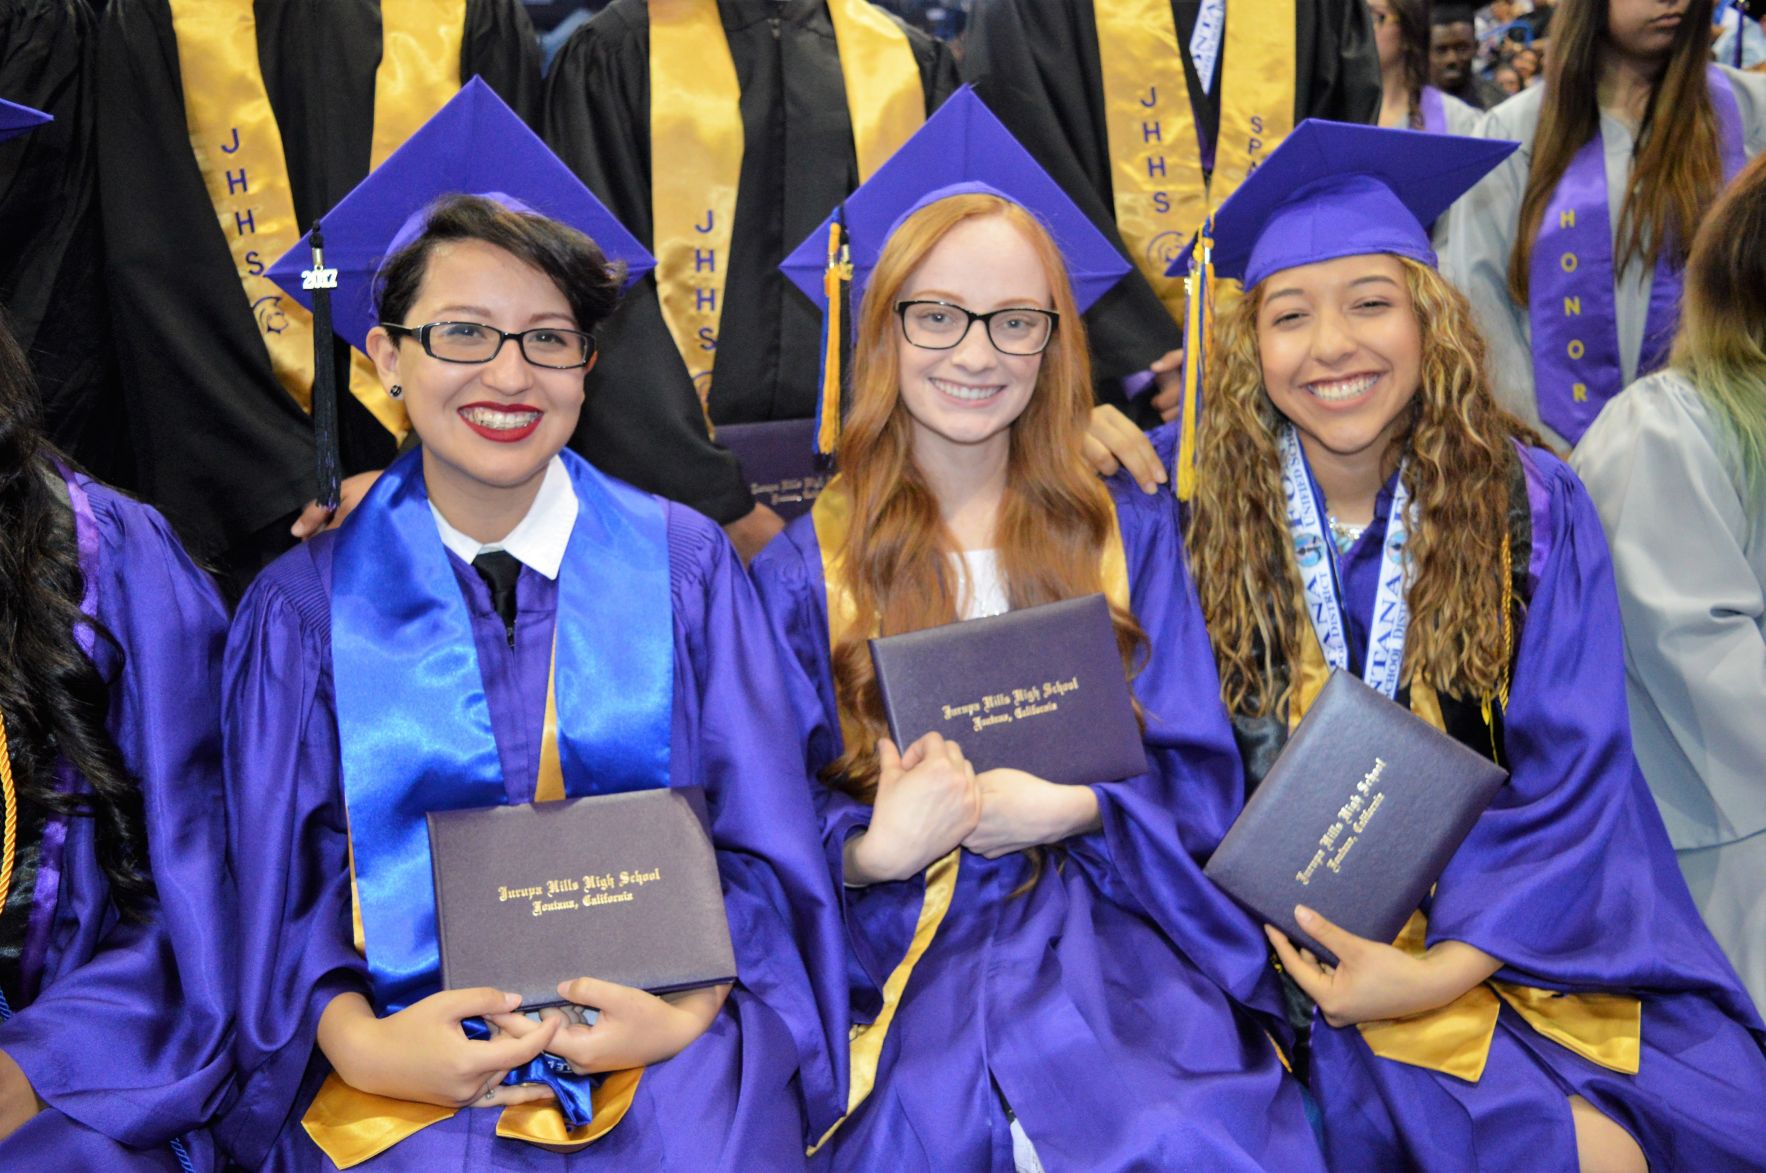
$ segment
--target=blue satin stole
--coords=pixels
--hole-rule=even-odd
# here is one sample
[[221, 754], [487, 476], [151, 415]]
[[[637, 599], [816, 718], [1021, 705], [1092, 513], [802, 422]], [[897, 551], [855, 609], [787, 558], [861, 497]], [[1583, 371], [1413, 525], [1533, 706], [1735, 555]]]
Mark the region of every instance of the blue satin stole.
[[[390, 1014], [439, 989], [439, 960], [426, 814], [431, 811], [487, 807], [507, 801], [495, 736], [466, 604], [428, 505], [419, 450], [404, 455], [385, 472], [339, 533], [332, 591], [332, 655], [343, 778], [367, 961], [378, 1011]], [[668, 786], [673, 702], [673, 623], [666, 523], [659, 500], [604, 475], [568, 451], [561, 453], [580, 505], [560, 571], [553, 671], [561, 768], [567, 797]]]

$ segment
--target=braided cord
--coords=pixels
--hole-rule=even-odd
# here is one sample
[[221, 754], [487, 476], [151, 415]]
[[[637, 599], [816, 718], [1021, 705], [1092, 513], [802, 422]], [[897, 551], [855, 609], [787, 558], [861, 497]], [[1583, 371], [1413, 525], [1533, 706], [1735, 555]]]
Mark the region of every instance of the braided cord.
[[6, 908], [15, 866], [18, 816], [16, 790], [4, 718], [0, 713], [0, 793], [4, 806], [4, 835], [0, 845], [0, 913]]

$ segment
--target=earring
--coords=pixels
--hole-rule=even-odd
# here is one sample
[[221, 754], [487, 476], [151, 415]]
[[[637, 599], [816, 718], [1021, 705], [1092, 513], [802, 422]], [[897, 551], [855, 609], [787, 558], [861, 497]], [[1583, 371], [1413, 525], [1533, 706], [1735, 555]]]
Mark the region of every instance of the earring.
[[395, 384], [388, 389], [388, 393], [390, 397], [396, 400], [401, 398], [403, 394], [403, 389], [401, 385]]

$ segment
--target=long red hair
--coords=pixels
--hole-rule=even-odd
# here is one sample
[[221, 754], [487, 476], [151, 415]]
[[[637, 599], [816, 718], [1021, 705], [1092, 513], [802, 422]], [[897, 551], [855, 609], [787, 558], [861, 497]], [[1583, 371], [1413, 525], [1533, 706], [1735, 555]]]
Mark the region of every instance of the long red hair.
[[[913, 271], [957, 225], [973, 220], [1000, 216], [1030, 244], [1048, 276], [1060, 324], [1044, 353], [1029, 405], [1011, 426], [1006, 486], [993, 541], [1013, 609], [1101, 592], [1100, 556], [1114, 523], [1108, 492], [1083, 459], [1082, 448], [1093, 399], [1085, 332], [1059, 249], [1041, 223], [1023, 207], [995, 195], [971, 193], [940, 200], [912, 214], [889, 239], [870, 278], [860, 309], [851, 368], [851, 407], [834, 454], [842, 483], [852, 502], [850, 529], [840, 552], [845, 582], [855, 607], [855, 625], [833, 650], [833, 672], [842, 727], [850, 736], [844, 753], [825, 773], [830, 781], [867, 800], [876, 788], [875, 742], [888, 731], [866, 639], [913, 631], [957, 620], [958, 584], [952, 558], [958, 552], [932, 490], [912, 458], [913, 424], [900, 396], [900, 330], [894, 306]], [[1124, 671], [1132, 675], [1144, 635], [1131, 614], [1112, 608]]]

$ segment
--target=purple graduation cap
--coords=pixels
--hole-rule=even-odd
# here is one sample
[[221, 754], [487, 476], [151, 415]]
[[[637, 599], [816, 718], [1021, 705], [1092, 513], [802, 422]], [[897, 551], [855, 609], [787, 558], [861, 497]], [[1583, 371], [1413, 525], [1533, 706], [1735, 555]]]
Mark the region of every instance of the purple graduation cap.
[[1517, 143], [1309, 119], [1300, 123], [1221, 205], [1167, 269], [1167, 276], [1188, 276], [1185, 379], [1174, 486], [1180, 500], [1190, 500], [1196, 489], [1195, 450], [1211, 330], [1212, 282], [1215, 276], [1239, 280], [1248, 291], [1273, 273], [1318, 262], [1369, 254], [1393, 254], [1436, 266], [1428, 225], [1518, 147]]
[[43, 124], [54, 120], [52, 115], [27, 106], [0, 99], [0, 141], [4, 141], [28, 132]]
[[[421, 230], [424, 210], [439, 198], [453, 194], [486, 195], [516, 210], [537, 212], [576, 227], [594, 240], [609, 258], [627, 265], [627, 287], [654, 267], [655, 260], [481, 78], [474, 78], [322, 219], [325, 267], [337, 270], [333, 302], [336, 333], [358, 349], [365, 349], [366, 336], [377, 322], [373, 307], [373, 282], [384, 259]], [[314, 292], [303, 288], [302, 272], [314, 268], [311, 241], [306, 236], [270, 267], [268, 275], [301, 304], [312, 309]]]
[[825, 308], [824, 274], [829, 226], [842, 212], [850, 243], [853, 303], [855, 308], [884, 244], [901, 221], [924, 205], [963, 191], [989, 190], [1033, 210], [1051, 232], [1064, 257], [1080, 309], [1086, 309], [1128, 272], [1131, 266], [968, 86], [960, 87], [885, 163], [781, 263], [788, 278], [818, 305]]
[[[1062, 253], [1079, 309], [1085, 310], [1120, 280], [1132, 267], [968, 86], [959, 87], [889, 159], [780, 264], [787, 277], [824, 312], [825, 336], [818, 448], [829, 452], [838, 426], [840, 319], [843, 310], [856, 311], [869, 277], [887, 240], [906, 218], [926, 205], [960, 194], [986, 191], [1021, 205], [1040, 218]], [[829, 291], [850, 280], [850, 306], [830, 305]], [[843, 225], [846, 249], [840, 250], [838, 225]]]
[[[1310, 119], [1303, 121], [1215, 211], [1212, 222], [1212, 267], [1216, 275], [1241, 281], [1248, 290], [1276, 271], [1348, 256], [1387, 252], [1436, 266], [1427, 226], [1518, 147], [1518, 143]], [[1189, 272], [1188, 249], [1166, 269], [1169, 277]]]

